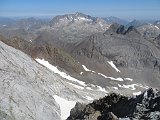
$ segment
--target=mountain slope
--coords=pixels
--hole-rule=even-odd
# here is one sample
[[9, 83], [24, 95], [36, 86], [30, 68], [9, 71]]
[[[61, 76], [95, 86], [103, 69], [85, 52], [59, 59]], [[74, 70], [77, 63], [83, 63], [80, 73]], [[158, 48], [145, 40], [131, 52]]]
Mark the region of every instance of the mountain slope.
[[[159, 72], [160, 62], [159, 58], [160, 52], [152, 43], [142, 37], [140, 33], [133, 27], [130, 27], [126, 30], [124, 30], [122, 26], [115, 25], [111, 25], [111, 26], [104, 34], [100, 33], [98, 33], [86, 38], [83, 42], [78, 42], [73, 45], [75, 47], [68, 47], [70, 53], [77, 59], [82, 63], [86, 65], [92, 70], [98, 73], [101, 73], [107, 76], [119, 77], [120, 76], [122, 78], [126, 76], [135, 79], [132, 81], [136, 83], [146, 84], [148, 86], [159, 87]], [[115, 65], [121, 72], [117, 73], [116, 71], [112, 71], [108, 66], [108, 62], [106, 61], [112, 61]], [[107, 81], [106, 84], [108, 85]], [[104, 82], [103, 85], [105, 84]]]
[[[1, 76], [0, 85], [0, 90], [1, 88], [0, 95], [0, 118], [6, 120], [18, 120], [22, 119], [27, 120], [51, 120], [55, 119], [57, 120], [64, 119], [69, 116], [69, 111], [74, 105], [76, 101], [83, 102], [87, 102], [105, 95], [107, 92], [102, 91], [100, 86], [96, 86], [92, 87], [90, 85], [80, 81], [57, 69], [57, 67], [50, 65], [54, 70], [47, 67], [46, 64], [41, 64], [44, 66], [39, 65], [36, 61], [27, 55], [22, 52], [11, 47], [1, 42], [0, 43], [0, 78]], [[60, 100], [66, 103], [59, 103], [59, 99]], [[35, 59], [39, 62], [40, 59]]]

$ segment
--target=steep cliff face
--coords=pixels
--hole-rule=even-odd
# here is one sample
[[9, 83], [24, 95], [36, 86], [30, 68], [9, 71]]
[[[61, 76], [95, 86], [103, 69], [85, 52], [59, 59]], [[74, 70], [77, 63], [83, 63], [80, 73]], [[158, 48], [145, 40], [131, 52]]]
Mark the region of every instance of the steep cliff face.
[[105, 97], [98, 100], [92, 101], [94, 102], [87, 105], [78, 103], [77, 103], [75, 107], [71, 110], [71, 114], [70, 117], [67, 118], [67, 120], [80, 120], [78, 119], [85, 120], [118, 120], [119, 117], [120, 119], [121, 120], [130, 120], [134, 119], [137, 120], [141, 119], [146, 120], [150, 119], [151, 120], [159, 120], [160, 116], [160, 92], [157, 90], [153, 89], [149, 89], [142, 94], [135, 97], [136, 98], [131, 98], [123, 96], [116, 94], [113, 93], [108, 96]]

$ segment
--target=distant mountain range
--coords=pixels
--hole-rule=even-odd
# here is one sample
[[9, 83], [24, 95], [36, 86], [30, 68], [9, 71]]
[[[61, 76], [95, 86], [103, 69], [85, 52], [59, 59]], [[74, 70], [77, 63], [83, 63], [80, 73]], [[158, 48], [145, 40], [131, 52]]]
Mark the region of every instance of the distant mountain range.
[[113, 23], [117, 23], [121, 25], [126, 25], [130, 22], [129, 21], [122, 19], [112, 16], [104, 18], [103, 19], [107, 22], [113, 24]]

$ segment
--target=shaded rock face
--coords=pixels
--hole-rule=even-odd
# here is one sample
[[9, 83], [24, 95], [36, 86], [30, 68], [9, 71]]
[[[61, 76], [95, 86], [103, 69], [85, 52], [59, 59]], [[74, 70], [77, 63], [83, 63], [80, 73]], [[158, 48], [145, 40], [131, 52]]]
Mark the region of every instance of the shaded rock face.
[[105, 97], [98, 100], [96, 100], [91, 103], [87, 105], [77, 103], [75, 107], [71, 110], [70, 115], [67, 120], [116, 120], [117, 118], [121, 118], [122, 120], [125, 118], [132, 119], [130, 120], [134, 119], [138, 120], [141, 119], [148, 120], [146, 119], [159, 120], [160, 118], [160, 93], [158, 90], [152, 89], [148, 89], [148, 90], [143, 93], [144, 94], [139, 95], [134, 98], [131, 98], [119, 95], [113, 93], [108, 96]]
[[154, 42], [156, 47], [160, 49], [160, 34], [152, 41]]
[[134, 26], [130, 26], [126, 29], [124, 25], [120, 25], [116, 23], [115, 23], [111, 25], [108, 30], [105, 30], [107, 31], [103, 34], [111, 34], [109, 35], [115, 34], [130, 35], [130, 37], [134, 37], [132, 36], [136, 37], [140, 37], [141, 35], [138, 31]]

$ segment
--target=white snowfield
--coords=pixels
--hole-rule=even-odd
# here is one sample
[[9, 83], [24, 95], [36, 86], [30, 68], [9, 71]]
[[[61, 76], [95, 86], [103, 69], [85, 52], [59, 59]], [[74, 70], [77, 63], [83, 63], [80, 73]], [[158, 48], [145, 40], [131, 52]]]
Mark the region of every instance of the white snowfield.
[[35, 60], [39, 63], [51, 70], [55, 73], [59, 74], [60, 76], [66, 79], [77, 83], [83, 86], [86, 86], [85, 82], [80, 81], [72, 77], [64, 72], [63, 72], [59, 70], [58, 69], [58, 68], [52, 65], [47, 61], [46, 61], [43, 59], [36, 58]]
[[82, 73], [84, 72], [80, 72], [80, 75], [84, 74]]
[[138, 84], [125, 85], [124, 84], [122, 85], [118, 84], [118, 87], [125, 88], [133, 90], [136, 90], [136, 86], [139, 87], [143, 88], [148, 89], [148, 86], [143, 86], [142, 84], [136, 83]]
[[[59, 75], [68, 80], [70, 80], [74, 82], [79, 83], [81, 85], [83, 86], [81, 86], [71, 83], [68, 82], [68, 84], [69, 84], [78, 89], [79, 89], [83, 90], [85, 86], [86, 88], [87, 84], [86, 86], [85, 82], [80, 81], [74, 78], [69, 75], [65, 74], [67, 73], [61, 72], [61, 71], [57, 69], [58, 68], [52, 65], [47, 61], [46, 61], [43, 59], [38, 59], [37, 57], [36, 61], [43, 65], [54, 72], [55, 73], [59, 74]], [[97, 91], [99, 91], [107, 93], [109, 92], [105, 90], [106, 89], [99, 86], [96, 87], [98, 88]], [[83, 65], [84, 69], [87, 71], [92, 71], [90, 70], [86, 67]], [[90, 90], [92, 90], [91, 88]]]
[[133, 81], [133, 79], [131, 78], [124, 78], [124, 80]]
[[70, 114], [70, 110], [75, 106], [76, 102], [74, 101], [69, 101], [63, 98], [56, 95], [52, 96], [54, 97], [55, 101], [59, 104], [61, 112], [61, 120], [66, 120], [67, 118], [67, 116], [68, 118]]
[[84, 65], [82, 65], [83, 69], [86, 71], [93, 72], [91, 73], [96, 73], [96, 72], [89, 69]]
[[105, 90], [107, 89], [100, 87], [102, 86], [97, 86], [98, 90], [103, 92], [107, 93], [109, 92]]
[[83, 69], [86, 71], [93, 71], [89, 69], [85, 66], [85, 65], [82, 65]]
[[[124, 81], [123, 78], [117, 77], [119, 78], [109, 77], [101, 73], [98, 73], [96, 74], [100, 75], [105, 78], [108, 78], [112, 80], [119, 81]], [[90, 71], [88, 72], [96, 73], [96, 72], [89, 69], [84, 65], [81, 66], [83, 67], [85, 71]], [[119, 72], [121, 71], [117, 69], [115, 65], [114, 65], [112, 61], [111, 62], [107, 62], [118, 72]], [[80, 72], [80, 74], [81, 74], [81, 73]], [[127, 78], [127, 80], [128, 80], [128, 79]]]
[[98, 75], [100, 75], [105, 78], [108, 78], [112, 80], [119, 81], [124, 81], [123, 78], [117, 77], [119, 78], [109, 77], [101, 73], [98, 73]]
[[83, 87], [69, 82], [66, 82], [69, 84], [78, 89], [84, 90], [83, 89], [85, 88]]
[[91, 101], [95, 100], [93, 98], [89, 96], [85, 96], [84, 98], [90, 101]]
[[[58, 69], [58, 68], [52, 65], [47, 61], [46, 61], [43, 59], [36, 58], [35, 60], [39, 63], [43, 65], [54, 72], [55, 73], [59, 74], [60, 76], [66, 79], [79, 84], [79, 85], [67, 82], [69, 83], [67, 84], [69, 84], [78, 89], [79, 89], [83, 90], [85, 86], [86, 87], [88, 86], [84, 83], [86, 82], [79, 81], [78, 79], [74, 78], [67, 74], [59, 70]], [[107, 93], [109, 92], [105, 90], [106, 89], [99, 86], [95, 85], [93, 85], [97, 87], [97, 91], [99, 91]], [[84, 66], [85, 69], [89, 71], [91, 71], [89, 69]]]
[[113, 87], [113, 89], [118, 90], [118, 87]]
[[136, 96], [141, 94], [143, 92], [140, 91], [138, 92], [133, 92], [133, 95]]
[[159, 26], [158, 28], [155, 24], [155, 28], [159, 30]]
[[[82, 17], [76, 17], [78, 18], [78, 20], [87, 21], [91, 21], [93, 20]], [[77, 19], [73, 19], [76, 20], [77, 20]]]
[[94, 90], [90, 87], [86, 87], [87, 90]]
[[121, 72], [120, 71], [113, 62], [114, 61], [107, 61], [117, 72]]

